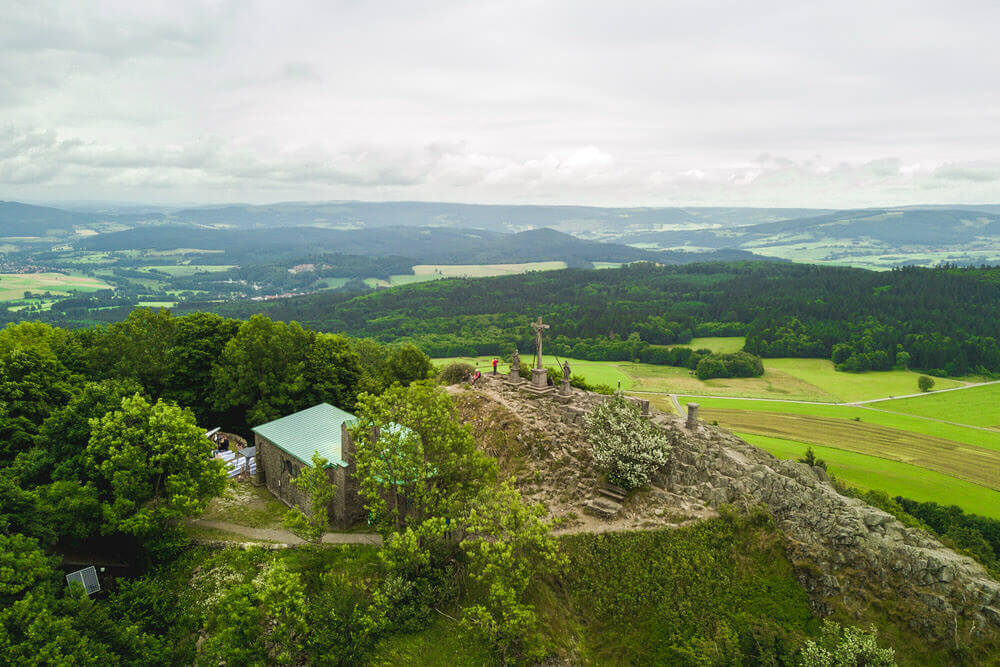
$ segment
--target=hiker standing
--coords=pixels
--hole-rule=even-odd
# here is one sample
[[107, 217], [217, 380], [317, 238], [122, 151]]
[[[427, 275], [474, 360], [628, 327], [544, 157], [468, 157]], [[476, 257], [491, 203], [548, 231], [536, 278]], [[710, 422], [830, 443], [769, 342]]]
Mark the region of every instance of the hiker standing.
[[498, 358], [494, 357], [492, 361], [493, 371], [493, 375], [497, 375]]

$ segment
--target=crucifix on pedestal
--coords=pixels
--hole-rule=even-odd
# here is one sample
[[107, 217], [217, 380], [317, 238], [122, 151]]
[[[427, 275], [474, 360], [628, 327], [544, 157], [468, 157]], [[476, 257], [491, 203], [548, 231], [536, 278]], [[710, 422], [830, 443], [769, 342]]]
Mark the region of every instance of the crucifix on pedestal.
[[534, 330], [536, 335], [536, 349], [535, 364], [531, 372], [531, 382], [532, 386], [538, 389], [543, 389], [547, 387], [547, 373], [544, 367], [542, 352], [542, 335], [544, 330], [550, 328], [550, 325], [542, 324], [542, 319], [540, 316], [537, 321], [532, 323], [531, 326]]

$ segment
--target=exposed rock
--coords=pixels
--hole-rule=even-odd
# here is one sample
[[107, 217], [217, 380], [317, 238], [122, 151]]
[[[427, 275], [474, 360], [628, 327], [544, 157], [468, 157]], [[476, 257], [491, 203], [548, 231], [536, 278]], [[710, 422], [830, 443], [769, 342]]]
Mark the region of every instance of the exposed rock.
[[[551, 513], [572, 523], [576, 508], [601, 519], [592, 529], [603, 530], [607, 521], [626, 529], [640, 519], [644, 526], [676, 525], [713, 515], [722, 504], [765, 508], [775, 519], [798, 578], [819, 612], [836, 607], [861, 610], [873, 604], [935, 638], [1000, 631], [1000, 587], [977, 562], [949, 550], [927, 533], [905, 527], [893, 515], [836, 492], [824, 470], [793, 461], [780, 460], [721, 429], [700, 423], [694, 428], [684, 428], [684, 419], [651, 410], [650, 421], [663, 431], [672, 447], [670, 464], [653, 478], [651, 490], [629, 496], [602, 491], [597, 471], [590, 468], [590, 455], [582, 429], [586, 415], [609, 397], [580, 391], [573, 392], [572, 404], [564, 405], [545, 397], [531, 398], [498, 382], [487, 382], [461, 400], [481, 402], [467, 405], [469, 417], [487, 403], [504, 412], [476, 435], [485, 447], [504, 461], [504, 452], [515, 445], [525, 458], [514, 471], [523, 489], [529, 485]], [[506, 431], [501, 443], [488, 444], [497, 423]], [[576, 531], [588, 529], [585, 519], [578, 519]]]

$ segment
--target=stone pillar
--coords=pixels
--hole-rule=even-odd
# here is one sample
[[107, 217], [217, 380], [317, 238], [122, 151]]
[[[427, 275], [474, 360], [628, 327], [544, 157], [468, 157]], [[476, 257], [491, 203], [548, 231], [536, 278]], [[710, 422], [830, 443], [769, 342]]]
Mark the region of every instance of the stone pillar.
[[533, 387], [540, 389], [545, 389], [548, 385], [548, 375], [545, 368], [531, 368], [531, 383]]
[[688, 403], [687, 406], [688, 410], [686, 426], [691, 429], [696, 428], [698, 424], [698, 414], [699, 404], [695, 403]]
[[560, 394], [564, 396], [569, 396], [572, 394], [572, 390], [571, 385], [569, 380], [563, 379], [561, 383]]

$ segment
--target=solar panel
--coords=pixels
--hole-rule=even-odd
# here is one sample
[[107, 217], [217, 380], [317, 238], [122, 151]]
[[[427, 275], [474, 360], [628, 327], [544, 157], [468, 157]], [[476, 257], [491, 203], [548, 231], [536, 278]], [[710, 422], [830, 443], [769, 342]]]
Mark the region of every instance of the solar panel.
[[74, 582], [80, 583], [88, 595], [92, 594], [101, 590], [100, 583], [94, 566], [90, 566], [66, 575], [67, 584]]

